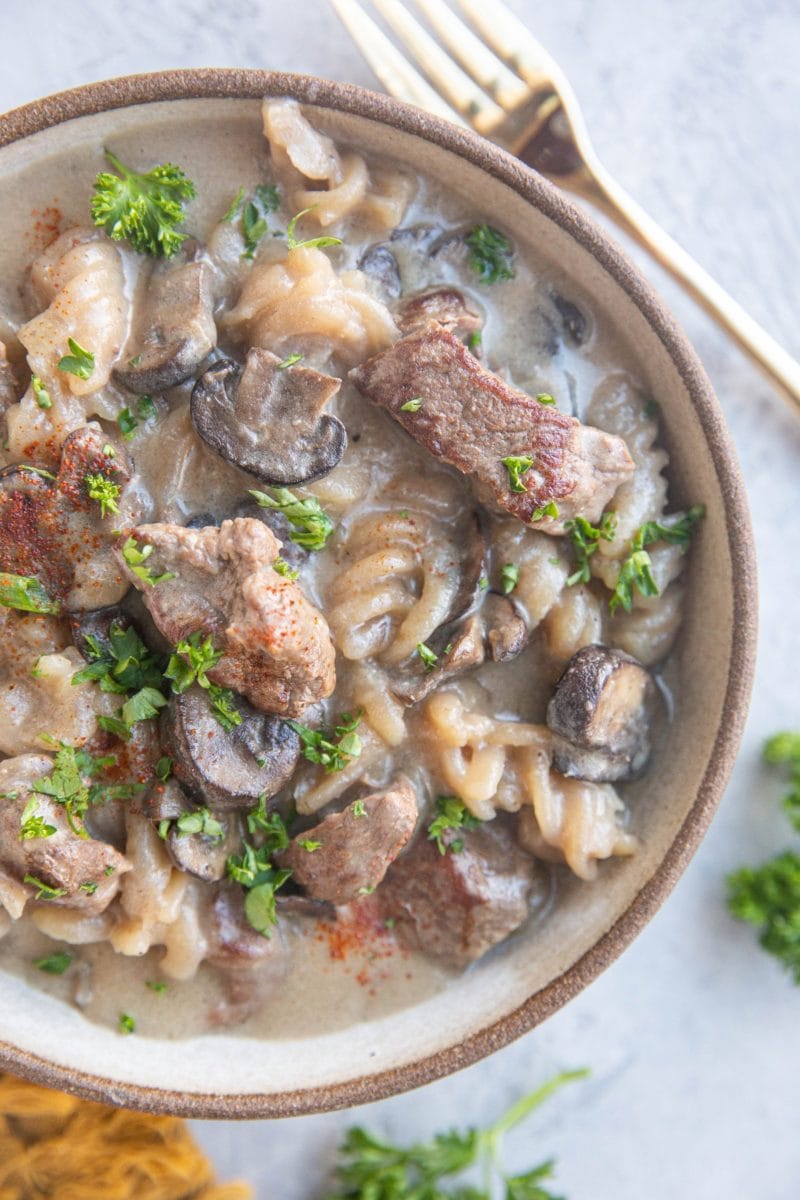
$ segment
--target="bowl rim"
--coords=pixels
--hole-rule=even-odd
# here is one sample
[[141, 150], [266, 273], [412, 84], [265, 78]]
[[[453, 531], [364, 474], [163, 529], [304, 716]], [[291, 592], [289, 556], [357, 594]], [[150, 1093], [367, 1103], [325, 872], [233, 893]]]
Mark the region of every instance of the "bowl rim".
[[273, 1094], [191, 1093], [121, 1082], [58, 1064], [0, 1041], [0, 1066], [35, 1082], [95, 1100], [142, 1110], [198, 1118], [243, 1119], [278, 1118], [355, 1106], [421, 1086], [470, 1065], [526, 1033], [574, 997], [620, 955], [660, 907], [687, 866], [710, 824], [735, 760], [745, 722], [755, 667], [757, 616], [757, 588], [755, 550], [744, 483], [722, 411], [696, 353], [653, 288], [612, 239], [552, 184], [509, 154], [480, 136], [397, 100], [354, 85], [301, 74], [238, 68], [189, 68], [120, 77], [81, 86], [37, 100], [0, 116], [0, 147], [69, 120], [119, 108], [173, 100], [282, 96], [376, 121], [428, 141], [469, 161], [531, 203], [588, 251], [636, 305], [663, 346], [689, 394], [713, 459], [723, 499], [733, 584], [732, 656], [729, 663], [721, 718], [709, 760], [692, 806], [662, 861], [619, 918], [577, 962], [510, 1013], [454, 1045], [407, 1064], [348, 1081]]

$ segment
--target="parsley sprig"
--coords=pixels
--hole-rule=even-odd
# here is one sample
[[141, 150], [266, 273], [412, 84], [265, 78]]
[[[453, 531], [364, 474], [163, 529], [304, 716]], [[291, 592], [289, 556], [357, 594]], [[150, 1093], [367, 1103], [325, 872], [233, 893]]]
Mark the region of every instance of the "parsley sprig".
[[509, 489], [516, 493], [523, 493], [527, 491], [521, 477], [533, 466], [533, 458], [529, 456], [509, 456], [500, 460], [506, 468], [509, 478]]
[[43, 615], [60, 613], [61, 607], [57, 601], [50, 597], [41, 583], [36, 577], [20, 576], [0, 571], [0, 606]]
[[589, 583], [591, 576], [589, 560], [596, 551], [601, 539], [609, 542], [613, 541], [617, 525], [617, 515], [613, 512], [607, 512], [602, 515], [599, 526], [593, 526], [586, 518], [579, 516], [565, 522], [565, 531], [571, 540], [577, 569], [567, 580], [567, 586], [573, 586], [578, 583]]
[[201, 631], [197, 631], [179, 642], [170, 658], [164, 676], [171, 681], [173, 692], [180, 694], [195, 682], [207, 692], [211, 708], [216, 718], [227, 733], [242, 722], [242, 717], [235, 704], [234, 694], [231, 690], [209, 680], [206, 673], [215, 667], [222, 657], [223, 652], [214, 648], [210, 634], [204, 640]]
[[[761, 929], [759, 940], [762, 947], [781, 961], [796, 983], [800, 985], [800, 852], [788, 849], [757, 867], [743, 867], [727, 876], [728, 906], [733, 916]], [[764, 744], [763, 757], [768, 764], [788, 767], [788, 790], [783, 799], [783, 807], [794, 828], [800, 832], [800, 734], [787, 732], [774, 735]]]
[[333, 732], [314, 730], [294, 720], [285, 721], [300, 737], [302, 754], [308, 761], [323, 766], [327, 773], [341, 771], [352, 760], [360, 757], [362, 750], [361, 738], [356, 731], [362, 719], [362, 709], [355, 714], [344, 713], [334, 727]]
[[513, 260], [513, 252], [509, 241], [500, 231], [488, 224], [478, 224], [464, 236], [464, 241], [470, 252], [468, 259], [469, 266], [478, 276], [481, 281], [488, 284], [510, 280], [514, 277]]
[[[554, 1164], [550, 1159], [520, 1175], [507, 1176], [502, 1166], [502, 1148], [505, 1135], [565, 1084], [586, 1077], [587, 1071], [570, 1071], [561, 1074], [518, 1102], [499, 1120], [483, 1131], [474, 1127], [437, 1134], [430, 1141], [405, 1148], [393, 1145], [360, 1127], [348, 1129], [340, 1150], [340, 1160], [335, 1172], [336, 1189], [327, 1193], [326, 1200], [449, 1200], [489, 1200], [498, 1194], [496, 1184], [502, 1184], [505, 1200], [558, 1200], [542, 1183], [552, 1177]], [[452, 1185], [456, 1178], [475, 1165], [483, 1166], [484, 1188], [460, 1184]]]
[[120, 622], [114, 621], [109, 628], [107, 641], [103, 642], [93, 635], [84, 636], [84, 655], [89, 661], [88, 665], [74, 674], [71, 681], [75, 685], [94, 680], [103, 692], [129, 696], [115, 717], [100, 715], [97, 721], [100, 727], [127, 740], [134, 724], [154, 717], [167, 702], [162, 689], [162, 674], [160, 665], [133, 627], [124, 628]]
[[70, 336], [68, 340], [69, 354], [62, 356], [57, 364], [57, 369], [63, 373], [71, 374], [83, 380], [88, 380], [94, 372], [95, 364], [95, 357], [93, 353], [85, 349]]
[[460, 853], [463, 849], [463, 839], [456, 838], [445, 841], [442, 835], [447, 831], [463, 830], [468, 831], [476, 829], [480, 823], [469, 811], [458, 796], [438, 796], [436, 803], [436, 816], [428, 826], [428, 840], [435, 841], [440, 854], [443, 855], [449, 850], [454, 853]]
[[143, 175], [127, 167], [106, 148], [105, 156], [120, 175], [102, 171], [96, 176], [91, 204], [91, 212], [94, 224], [103, 228], [114, 241], [127, 239], [136, 252], [157, 257], [171, 257], [179, 250], [187, 235], [176, 230], [184, 216], [184, 203], [196, 195], [196, 187], [180, 168], [172, 163], [161, 164]]
[[117, 761], [113, 756], [94, 757], [87, 750], [75, 748], [62, 741], [55, 755], [51, 773], [34, 781], [29, 789], [35, 794], [49, 796], [55, 803], [63, 805], [67, 822], [73, 833], [87, 841], [89, 836], [83, 825], [83, 819], [90, 806], [105, 803], [115, 799], [130, 799], [143, 790], [144, 786], [136, 783], [116, 784], [104, 782], [87, 783], [86, 779], [94, 779]]
[[279, 813], [266, 811], [266, 796], [262, 794], [256, 807], [247, 814], [248, 832], [258, 840], [257, 845], [244, 840], [242, 855], [231, 855], [227, 861], [227, 872], [229, 877], [242, 885], [246, 892], [244, 904], [247, 920], [256, 931], [269, 938], [277, 920], [275, 894], [291, 876], [291, 870], [275, 867], [272, 860], [274, 855], [287, 848], [290, 840], [286, 826]]
[[155, 576], [147, 563], [147, 559], [152, 555], [154, 548], [150, 543], [140, 544], [130, 535], [121, 548], [121, 553], [124, 560], [134, 574], [150, 587], [175, 578], [174, 572], [165, 572]]
[[302, 240], [298, 240], [295, 236], [295, 229], [298, 221], [316, 206], [312, 206], [302, 210], [293, 216], [288, 223], [286, 233], [288, 249], [293, 250], [303, 248], [322, 248], [342, 244], [342, 239], [334, 236], [323, 236]]
[[96, 501], [100, 508], [100, 515], [103, 520], [109, 513], [118, 514], [119, 510], [117, 502], [121, 492], [121, 485], [101, 473], [90, 473], [84, 476], [84, 480], [89, 498]]
[[272, 487], [273, 496], [257, 490], [250, 490], [249, 494], [255, 499], [259, 506], [281, 512], [287, 519], [293, 528], [289, 538], [304, 548], [315, 551], [323, 549], [334, 528], [333, 524], [315, 497], [311, 496], [300, 498], [288, 489], [283, 487]]
[[646, 549], [648, 545], [661, 542], [678, 545], [685, 550], [688, 546], [696, 526], [706, 513], [703, 505], [694, 505], [680, 518], [664, 522], [654, 521], [646, 522], [635, 532], [631, 545], [631, 551], [622, 564], [615, 588], [609, 602], [609, 607], [612, 617], [620, 606], [627, 612], [631, 612], [635, 590], [645, 597], [659, 595], [659, 588], [652, 574], [652, 559]]

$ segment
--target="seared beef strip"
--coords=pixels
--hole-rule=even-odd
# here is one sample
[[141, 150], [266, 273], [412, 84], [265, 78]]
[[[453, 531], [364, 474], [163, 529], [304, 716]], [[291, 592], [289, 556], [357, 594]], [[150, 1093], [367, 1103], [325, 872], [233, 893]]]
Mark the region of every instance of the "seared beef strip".
[[292, 840], [288, 848], [278, 856], [279, 865], [292, 869], [294, 882], [305, 888], [310, 897], [337, 905], [343, 905], [372, 890], [382, 881], [388, 868], [409, 840], [414, 830], [418, 811], [415, 791], [409, 780], [401, 776], [389, 787], [348, 805], [343, 811], [331, 814], [318, 824]]
[[[556, 535], [563, 534], [565, 521], [579, 515], [596, 522], [621, 483], [635, 470], [624, 440], [581, 423], [550, 405], [543, 405], [486, 370], [451, 332], [436, 325], [404, 338], [356, 368], [350, 375], [360, 390], [375, 403], [384, 408], [428, 451], [475, 480], [480, 497], [527, 523], [552, 500], [558, 506], [558, 517], [545, 516], [535, 522], [537, 530]], [[512, 491], [510, 474], [502, 460], [509, 457], [533, 458], [533, 465], [521, 475], [522, 492]], [[402, 411], [402, 405], [418, 397], [422, 403], [416, 411]]]
[[[5, 760], [0, 765], [0, 791], [4, 797], [0, 802], [0, 867], [20, 882], [28, 875], [65, 894], [48, 898], [47, 903], [78, 909], [91, 915], [102, 912], [118, 892], [120, 876], [131, 869], [131, 865], [111, 844], [76, 834], [68, 825], [65, 807], [48, 796], [32, 792], [31, 784], [52, 774], [53, 762], [47, 755], [27, 754]], [[33, 815], [40, 815], [46, 825], [56, 827], [53, 834], [21, 840], [22, 815], [32, 796], [37, 801]], [[31, 898], [36, 895], [36, 886], [30, 884]]]
[[443, 839], [448, 848], [442, 855], [434, 841], [419, 838], [409, 852], [392, 865], [378, 894], [385, 917], [394, 920], [398, 935], [411, 947], [460, 967], [478, 958], [524, 923], [529, 911], [528, 902], [534, 882], [535, 860], [518, 848], [507, 826], [495, 819], [472, 831], [444, 832]]
[[156, 626], [172, 646], [197, 631], [211, 636], [215, 647], [224, 654], [218, 664], [208, 672], [208, 679], [243, 694], [259, 710], [297, 718], [311, 705], [331, 694], [335, 686], [334, 651], [328, 627], [321, 613], [307, 600], [296, 583], [272, 570], [282, 546], [265, 524], [249, 518], [239, 518], [197, 530], [171, 524], [142, 525], [131, 532], [138, 547], [153, 546], [145, 565], [153, 578], [168, 572], [174, 576], [153, 585], [140, 577], [119, 550], [119, 559], [131, 583], [139, 590]]

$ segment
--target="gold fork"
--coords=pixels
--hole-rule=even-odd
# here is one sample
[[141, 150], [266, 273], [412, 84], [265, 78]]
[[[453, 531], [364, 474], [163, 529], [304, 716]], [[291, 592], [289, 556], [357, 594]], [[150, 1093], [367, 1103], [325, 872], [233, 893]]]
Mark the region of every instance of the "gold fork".
[[356, 0], [330, 0], [375, 73], [392, 95], [462, 126], [470, 126], [560, 186], [593, 203], [643, 246], [732, 337], [764, 372], [800, 406], [800, 362], [793, 358], [681, 247], [639, 205], [602, 166], [591, 144], [575, 93], [557, 63], [500, 0], [457, 0], [477, 35], [441, 0], [415, 0], [418, 8], [449, 51], [449, 55], [399, 0], [373, 0], [374, 6], [406, 46], [430, 83], [387, 37]]

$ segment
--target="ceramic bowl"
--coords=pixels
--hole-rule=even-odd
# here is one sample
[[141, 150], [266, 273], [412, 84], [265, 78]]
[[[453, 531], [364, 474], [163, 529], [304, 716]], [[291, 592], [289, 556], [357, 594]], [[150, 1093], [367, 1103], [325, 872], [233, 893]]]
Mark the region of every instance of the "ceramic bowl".
[[665, 308], [623, 253], [594, 223], [535, 173], [486, 141], [410, 107], [354, 87], [301, 76], [256, 71], [194, 70], [112, 80], [45, 99], [0, 118], [0, 202], [6, 239], [47, 195], [41, 183], [54, 156], [61, 160], [62, 188], [69, 189], [72, 163], [113, 136], [156, 138], [179, 161], [209, 154], [224, 162], [227, 128], [244, 123], [258, 136], [263, 95], [292, 95], [304, 104], [315, 125], [373, 152], [440, 179], [573, 279], [587, 298], [610, 319], [632, 351], [644, 382], [660, 403], [671, 462], [671, 487], [677, 503], [704, 499], [708, 514], [691, 559], [683, 629], [675, 662], [681, 700], [639, 800], [642, 849], [636, 857], [606, 863], [599, 883], [567, 890], [546, 923], [508, 943], [434, 996], [379, 1019], [340, 1029], [315, 1030], [306, 1038], [264, 1041], [221, 1033], [180, 1042], [128, 1036], [88, 1023], [80, 1013], [6, 974], [0, 974], [0, 1066], [39, 1082], [128, 1106], [200, 1117], [284, 1116], [358, 1104], [425, 1083], [472, 1063], [531, 1029], [582, 990], [623, 951], [666, 898], [704, 835], [734, 761], [749, 697], [755, 646], [755, 579], [753, 546], [743, 485], [723, 418], [697, 357]]

